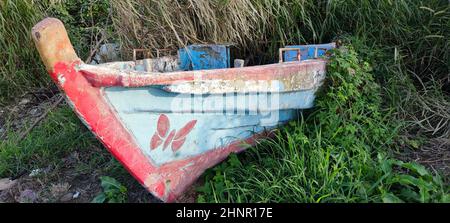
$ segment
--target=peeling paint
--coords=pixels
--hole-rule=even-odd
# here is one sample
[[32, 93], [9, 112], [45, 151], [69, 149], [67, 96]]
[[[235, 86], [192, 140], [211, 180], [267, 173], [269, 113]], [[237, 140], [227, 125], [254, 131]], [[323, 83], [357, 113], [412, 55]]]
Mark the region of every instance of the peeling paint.
[[[101, 67], [84, 64], [80, 65], [80, 70], [91, 83], [95, 86], [102, 86], [106, 87], [113, 86], [136, 87], [155, 85], [174, 85], [165, 89], [174, 92], [185, 92], [191, 89], [193, 93], [243, 92], [262, 91], [285, 91], [306, 90], [315, 88], [318, 83], [315, 79], [314, 74], [318, 72], [321, 74], [316, 78], [321, 78], [325, 72], [326, 66], [326, 61], [321, 59], [303, 61], [238, 68], [219, 69], [192, 71], [179, 71], [163, 73], [130, 70], [110, 69], [111, 66], [117, 67], [118, 65], [111, 64], [107, 67], [103, 66]], [[261, 89], [265, 86], [269, 86], [268, 90]]]

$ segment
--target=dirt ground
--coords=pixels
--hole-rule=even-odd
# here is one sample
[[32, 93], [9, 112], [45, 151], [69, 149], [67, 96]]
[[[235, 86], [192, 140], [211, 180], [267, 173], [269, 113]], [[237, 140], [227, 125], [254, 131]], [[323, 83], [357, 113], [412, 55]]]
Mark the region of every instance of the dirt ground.
[[[102, 191], [100, 177], [109, 174], [108, 169], [111, 165], [112, 156], [101, 146], [92, 145], [90, 149], [76, 150], [62, 159], [61, 165], [57, 166], [50, 166], [36, 169], [21, 173], [16, 176], [10, 176], [11, 184], [10, 188], [4, 190], [0, 190], [0, 203], [5, 202], [18, 202], [22, 203], [33, 202], [33, 203], [44, 202], [89, 203]], [[30, 92], [21, 96], [14, 102], [7, 106], [0, 108], [0, 140], [7, 140], [7, 129], [18, 132], [24, 132], [30, 124], [41, 118], [45, 112], [55, 104], [61, 96], [57, 88], [54, 87], [50, 89], [43, 89]], [[133, 203], [162, 202], [154, 197], [129, 174], [122, 168], [123, 173], [119, 181], [127, 188], [128, 196], [128, 202]], [[197, 195], [195, 188], [200, 184], [196, 183], [181, 197], [178, 200], [178, 202], [195, 202]], [[111, 159], [103, 163], [95, 169], [89, 168], [88, 161], [94, 159], [100, 154]], [[65, 102], [63, 101], [57, 106], [65, 106]]]
[[[19, 202], [20, 203], [50, 203], [54, 202], [63, 203], [89, 203], [102, 191], [101, 184], [99, 177], [109, 173], [103, 171], [101, 166], [97, 169], [89, 169], [81, 170], [77, 168], [83, 161], [96, 153], [101, 153], [104, 148], [92, 147], [92, 154], [81, 154], [74, 152], [63, 159], [63, 165], [56, 167], [47, 167], [43, 169], [38, 169], [27, 172], [22, 175], [12, 179], [14, 185], [10, 188], [6, 190], [0, 191], [0, 203], [4, 202], [11, 203]], [[129, 175], [125, 175], [125, 180], [121, 179], [120, 181], [127, 189], [129, 203], [159, 203], [161, 201], [154, 197], [133, 178]], [[195, 202], [197, 194], [195, 189], [198, 183], [196, 183], [176, 202], [191, 203]]]
[[[6, 190], [0, 191], [0, 202], [18, 202], [23, 203], [34, 202], [59, 202], [82, 203], [88, 203], [92, 201], [94, 197], [98, 195], [102, 190], [99, 177], [106, 174], [101, 167], [97, 170], [82, 169], [78, 168], [83, 161], [96, 153], [101, 153], [103, 148], [98, 148], [94, 147], [91, 154], [81, 154], [74, 152], [63, 159], [63, 165], [54, 167], [50, 166], [42, 169], [37, 169], [24, 173], [13, 180], [15, 181], [14, 186]], [[122, 184], [127, 187], [128, 193], [128, 202], [134, 203], [149, 202], [159, 202], [130, 176], [127, 176], [126, 181], [121, 181]]]

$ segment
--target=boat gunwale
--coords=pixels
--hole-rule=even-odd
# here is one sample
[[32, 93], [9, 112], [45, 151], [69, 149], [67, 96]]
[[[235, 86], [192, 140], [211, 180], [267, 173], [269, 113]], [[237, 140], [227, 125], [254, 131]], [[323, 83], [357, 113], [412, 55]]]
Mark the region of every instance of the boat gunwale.
[[[287, 62], [253, 66], [234, 68], [227, 68], [204, 70], [187, 71], [159, 72], [154, 72], [131, 70], [124, 70], [116, 69], [104, 66], [92, 65], [82, 63], [78, 64], [75, 68], [82, 73], [85, 78], [95, 87], [111, 87], [115, 86], [130, 87], [140, 87], [156, 85], [169, 85], [185, 83], [195, 83], [213, 81], [266, 81], [284, 79], [296, 76], [307, 74], [310, 68], [317, 70], [325, 70], [326, 59], [318, 58], [299, 61]], [[310, 88], [294, 89], [295, 90], [305, 90], [313, 88], [309, 87]]]

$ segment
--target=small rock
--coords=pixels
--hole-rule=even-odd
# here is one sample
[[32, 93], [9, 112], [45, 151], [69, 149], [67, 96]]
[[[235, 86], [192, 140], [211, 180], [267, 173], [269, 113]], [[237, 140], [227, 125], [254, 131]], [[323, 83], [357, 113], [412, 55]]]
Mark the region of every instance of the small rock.
[[31, 116], [36, 117], [40, 115], [41, 115], [41, 113], [40, 109], [36, 108], [34, 108], [30, 110], [29, 113]]
[[79, 197], [80, 193], [81, 192], [77, 191], [73, 194], [72, 198], [75, 199], [77, 199]]
[[67, 193], [60, 198], [59, 200], [62, 202], [67, 202], [73, 199], [74, 194], [70, 192], [68, 193]]
[[17, 180], [11, 180], [8, 178], [2, 178], [4, 179], [0, 179], [0, 191], [6, 190], [12, 188], [17, 182]]
[[29, 99], [25, 98], [23, 98], [19, 103], [19, 105], [24, 105], [29, 103], [31, 101]]
[[27, 189], [25, 190], [20, 192], [20, 193], [19, 197], [17, 201], [20, 203], [32, 203], [36, 202], [37, 198], [37, 196], [35, 192], [29, 189]]
[[42, 171], [42, 169], [38, 169], [40, 168], [36, 169], [33, 169], [29, 175], [31, 177], [33, 177], [39, 175]]

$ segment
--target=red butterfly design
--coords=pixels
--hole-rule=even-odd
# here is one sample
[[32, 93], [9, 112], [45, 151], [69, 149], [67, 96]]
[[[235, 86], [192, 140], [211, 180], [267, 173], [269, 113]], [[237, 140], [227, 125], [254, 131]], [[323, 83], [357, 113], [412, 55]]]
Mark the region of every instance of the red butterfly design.
[[[170, 127], [170, 122], [168, 118], [165, 114], [161, 114], [158, 120], [157, 125], [157, 130], [152, 137], [150, 143], [150, 149], [153, 150], [157, 148], [163, 143], [163, 151], [171, 144], [171, 148], [173, 152], [177, 151], [181, 148], [185, 141], [187, 136], [192, 130], [196, 124], [197, 120], [191, 120], [181, 128], [178, 132], [174, 129], [168, 134]], [[165, 137], [164, 143], [162, 142]]]

